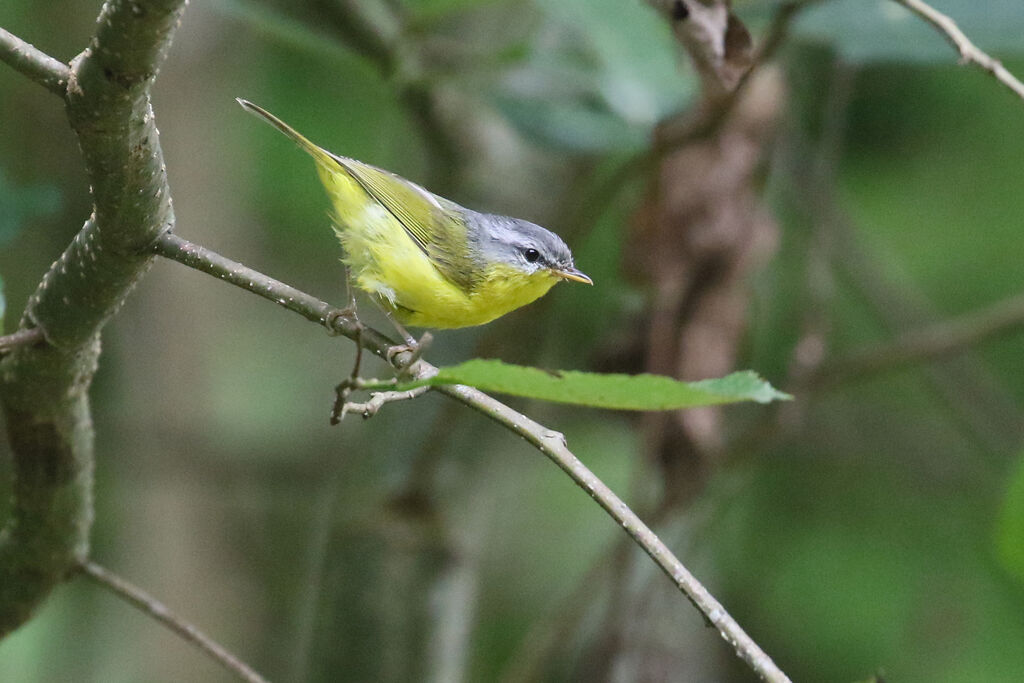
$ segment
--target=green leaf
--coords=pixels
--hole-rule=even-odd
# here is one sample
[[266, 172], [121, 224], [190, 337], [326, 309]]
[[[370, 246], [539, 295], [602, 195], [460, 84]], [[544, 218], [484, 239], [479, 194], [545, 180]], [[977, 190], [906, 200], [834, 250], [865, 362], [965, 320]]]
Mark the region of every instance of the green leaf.
[[1024, 455], [1022, 455], [1015, 470], [1011, 475], [995, 530], [995, 545], [997, 558], [1004, 569], [1020, 583], [1024, 585]]
[[720, 379], [711, 379], [694, 382], [683, 382], [664, 376], [645, 374], [638, 375], [606, 374], [575, 371], [554, 371], [508, 364], [497, 360], [475, 359], [458, 365], [439, 368], [438, 375], [401, 386], [400, 391], [417, 387], [457, 384], [469, 385], [486, 391], [557, 402], [620, 410], [666, 410], [749, 401], [765, 403], [775, 400], [788, 400], [791, 396], [778, 391], [752, 371], [737, 372]]
[[3, 325], [3, 321], [5, 312], [5, 299], [3, 291], [3, 280], [0, 276], [0, 334], [2, 334], [4, 329]]

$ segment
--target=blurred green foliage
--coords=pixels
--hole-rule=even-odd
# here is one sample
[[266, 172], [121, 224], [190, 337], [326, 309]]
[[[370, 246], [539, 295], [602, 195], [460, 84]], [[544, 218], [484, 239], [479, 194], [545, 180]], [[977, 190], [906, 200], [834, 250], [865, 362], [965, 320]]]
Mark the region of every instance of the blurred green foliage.
[[[947, 39], [906, 9], [889, 0], [833, 0], [809, 9], [797, 24], [797, 31], [802, 38], [832, 46], [847, 60], [853, 62], [945, 62], [949, 60], [951, 48]], [[970, 0], [933, 0], [929, 5], [953, 18], [958, 26], [984, 51], [1019, 50], [1024, 21], [1019, 3], [1014, 0], [987, 0], [983, 4]]]
[[[106, 331], [101, 369], [92, 391], [98, 451], [95, 556], [200, 625], [274, 680], [415, 680], [421, 673], [403, 657], [448, 613], [469, 630], [466, 680], [493, 680], [522, 657], [522, 640], [539, 622], [566, 611], [563, 602], [621, 532], [556, 469], [503, 431], [434, 397], [387, 407], [370, 422], [326, 426], [333, 386], [351, 368], [351, 349], [280, 310], [175, 264], [157, 263]], [[559, 287], [541, 301], [480, 330], [445, 332], [428, 354], [435, 363], [456, 363], [479, 354], [544, 367], [584, 367], [628, 337], [647, 295], [620, 266], [629, 223], [648, 184], [644, 174], [617, 175], [644, 150], [654, 122], [693, 101], [696, 82], [663, 22], [639, 0], [430, 0], [276, 3], [259, 0], [221, 0], [190, 6], [153, 96], [182, 235], [327, 299], [344, 301], [342, 275], [322, 193], [308, 160], [239, 111], [232, 98], [242, 95], [272, 109], [327, 147], [425, 182], [438, 174], [421, 114], [408, 105], [409, 83], [437, 92], [439, 125], [456, 132], [451, 195], [465, 204], [537, 220], [564, 235], [596, 287]], [[724, 459], [678, 534], [666, 528], [666, 539], [794, 680], [861, 680], [877, 672], [899, 681], [1017, 681], [1024, 670], [1021, 510], [1024, 336], [1007, 332], [951, 360], [910, 366], [795, 398], [802, 419], [774, 439], [751, 438], [767, 408], [730, 409], [726, 435], [745, 447]], [[949, 45], [891, 1], [834, 0], [807, 10], [780, 58], [789, 87], [788, 112], [764, 186], [780, 224], [778, 251], [754, 282], [743, 361], [782, 388], [808, 309], [824, 305], [830, 356], [891, 339], [899, 330], [983, 307], [1020, 291], [1024, 120], [1021, 103], [979, 70], [960, 68]], [[59, 100], [6, 68], [0, 70], [0, 261], [10, 322], [89, 212], [87, 188]], [[0, 681], [232, 680], [164, 630], [89, 586], [73, 581], [45, 604], [36, 620], [0, 644]], [[513, 400], [514, 405], [566, 434], [575, 452], [616, 490], [642, 505], [648, 478], [639, 423], [622, 415]], [[0, 25], [63, 60], [85, 47], [100, 3], [58, 4], [8, 0], [0, 6]], [[685, 627], [664, 634], [686, 657], [708, 662], [718, 680], [749, 680], [749, 675], [662, 576], [636, 573], [625, 597], [676, 608]], [[938, 1], [983, 48], [996, 50], [1019, 75], [1024, 10], [1016, 0]], [[568, 678], [584, 669], [611, 593], [594, 580], [580, 631], [560, 642], [549, 679]], [[382, 37], [411, 56], [398, 77], [346, 42], [334, 9], [359, 6]], [[411, 615], [404, 610], [426, 579], [454, 566], [471, 582], [467, 610]], [[852, 233], [833, 243], [827, 288], [811, 286], [823, 182]], [[853, 80], [834, 157], [834, 183], [806, 171], [830, 144], [826, 113], [844, 74]], [[778, 3], [748, 0], [734, 4], [756, 35]], [[0, 488], [10, 485], [7, 457], [0, 457]], [[391, 20], [395, 7], [408, 14], [404, 32]], [[424, 490], [433, 504], [428, 516], [416, 504]]]
[[1005, 570], [1024, 587], [1024, 458], [1019, 458], [1016, 469], [1011, 472], [994, 533], [994, 537], [998, 559]]

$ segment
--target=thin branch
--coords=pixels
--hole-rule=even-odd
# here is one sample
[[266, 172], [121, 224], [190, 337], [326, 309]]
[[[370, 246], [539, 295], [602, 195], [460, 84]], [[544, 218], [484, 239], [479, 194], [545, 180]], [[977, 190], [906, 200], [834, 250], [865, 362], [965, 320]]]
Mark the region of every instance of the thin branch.
[[68, 65], [63, 63], [39, 50], [32, 45], [0, 27], [0, 59], [22, 74], [56, 94], [61, 96], [65, 94], [69, 80], [70, 72]]
[[[172, 233], [164, 233], [155, 243], [153, 249], [156, 254], [213, 276], [254, 293], [327, 328], [330, 332], [340, 334], [354, 341], [361, 341], [363, 347], [384, 359], [395, 343], [387, 337], [374, 329], [364, 326], [361, 331], [353, 318], [337, 314], [341, 309], [205, 248], [190, 242]], [[412, 354], [407, 352], [393, 355], [394, 361], [399, 364]]]
[[[683, 565], [648, 526], [569, 450], [563, 434], [549, 429], [476, 389], [459, 384], [434, 388], [492, 419], [533, 445], [563, 470], [603, 508], [646, 552], [734, 649], [737, 655], [764, 680], [774, 682], [790, 681], [785, 675], [693, 575]], [[438, 370], [422, 359], [407, 367], [411, 353], [388, 354], [393, 345], [383, 334], [365, 326], [359, 332], [354, 321], [343, 316], [331, 316], [337, 309], [327, 303], [167, 232], [155, 244], [156, 253], [212, 275], [257, 294], [324, 326], [334, 326], [337, 332], [355, 341], [413, 377], [428, 376]]]
[[4, 353], [11, 350], [25, 346], [32, 346], [45, 340], [45, 338], [40, 328], [23, 328], [11, 334], [0, 337], [0, 354]]
[[748, 664], [764, 681], [789, 681], [788, 677], [782, 672], [707, 590], [685, 567], [653, 531], [613, 492], [568, 449], [564, 435], [549, 429], [476, 389], [461, 385], [437, 386], [437, 391], [445, 394], [483, 414], [532, 444], [565, 472], [575, 483], [592, 497], [655, 562], [735, 650], [738, 656]]
[[961, 63], [966, 64], [972, 63], [989, 73], [1018, 96], [1024, 100], [1024, 84], [1003, 66], [1001, 62], [978, 48], [960, 29], [950, 17], [940, 12], [921, 0], [893, 0], [929, 23], [943, 34], [951, 45], [959, 52]]
[[136, 586], [94, 562], [86, 561], [80, 565], [81, 572], [95, 582], [162, 624], [183, 639], [194, 645], [240, 679], [249, 683], [268, 683], [265, 679], [237, 657], [192, 624], [174, 614], [163, 604]]
[[985, 340], [1003, 333], [1015, 331], [1024, 327], [1024, 295], [1018, 295], [992, 305], [984, 309], [901, 334], [894, 342], [862, 350], [826, 363], [818, 368], [813, 377], [812, 383], [820, 386], [833, 386], [844, 381], [895, 368], [902, 365], [941, 358], [966, 350]]
[[385, 404], [395, 402], [414, 399], [428, 392], [431, 387], [421, 387], [406, 391], [394, 391], [372, 392], [369, 400], [361, 403], [345, 401], [341, 407], [339, 419], [343, 419], [349, 413], [358, 414], [367, 419], [373, 417]]

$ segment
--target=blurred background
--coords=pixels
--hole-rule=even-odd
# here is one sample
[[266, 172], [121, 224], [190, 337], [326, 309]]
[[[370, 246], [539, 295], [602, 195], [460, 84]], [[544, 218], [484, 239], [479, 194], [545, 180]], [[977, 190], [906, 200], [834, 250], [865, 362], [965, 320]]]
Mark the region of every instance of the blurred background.
[[[758, 43], [773, 35], [778, 47], [724, 114], [710, 117], [699, 79], [664, 19], [639, 0], [211, 0], [190, 5], [153, 93], [180, 235], [329, 301], [344, 303], [343, 270], [310, 160], [234, 104], [239, 95], [268, 108], [329, 149], [390, 169], [471, 207], [528, 218], [562, 234], [595, 287], [558, 286], [544, 299], [478, 330], [439, 332], [427, 358], [441, 365], [479, 355], [546, 367], [664, 373], [692, 380], [750, 367], [796, 397], [793, 403], [658, 415], [625, 414], [512, 400], [511, 404], [566, 435], [574, 452], [642, 514], [793, 680], [1016, 681], [1024, 678], [1024, 269], [1024, 104], [983, 72], [956, 66], [956, 54], [936, 33], [891, 1], [820, 1], [783, 22], [778, 1], [736, 0], [734, 10]], [[434, 396], [386, 407], [375, 419], [327, 426], [333, 387], [352, 366], [352, 345], [256, 297], [173, 263], [158, 261], [103, 334], [104, 352], [92, 391], [97, 453], [94, 559], [148, 590], [274, 681], [747, 681], [753, 677], [702, 618], [591, 500], [537, 452], [476, 414]], [[91, 210], [84, 172], [59, 100], [6, 67], [0, 69], [0, 269], [6, 302], [5, 332], [13, 331], [25, 301]], [[0, 644], [0, 681], [229, 681], [233, 678], [158, 625], [89, 583], [74, 581], [57, 590], [30, 623]], [[87, 45], [100, 3], [4, 0], [0, 25], [63, 61]], [[978, 44], [1024, 74], [1024, 8], [1015, 0], [936, 0]], [[0, 446], [0, 519], [11, 479], [4, 440]]]

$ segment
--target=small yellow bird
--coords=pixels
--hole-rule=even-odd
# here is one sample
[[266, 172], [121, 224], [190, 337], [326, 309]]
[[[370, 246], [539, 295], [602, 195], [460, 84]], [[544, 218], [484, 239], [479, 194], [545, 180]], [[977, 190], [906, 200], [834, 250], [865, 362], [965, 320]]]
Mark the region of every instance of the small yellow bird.
[[289, 137], [314, 158], [322, 182], [332, 202], [334, 228], [345, 252], [343, 259], [353, 283], [376, 300], [400, 322], [414, 327], [457, 328], [484, 324], [541, 297], [560, 279], [592, 284], [592, 280], [576, 268], [570, 250], [561, 238], [544, 228], [524, 220], [472, 211], [385, 170], [330, 152], [318, 146], [266, 110], [239, 97], [240, 106], [261, 117]]

